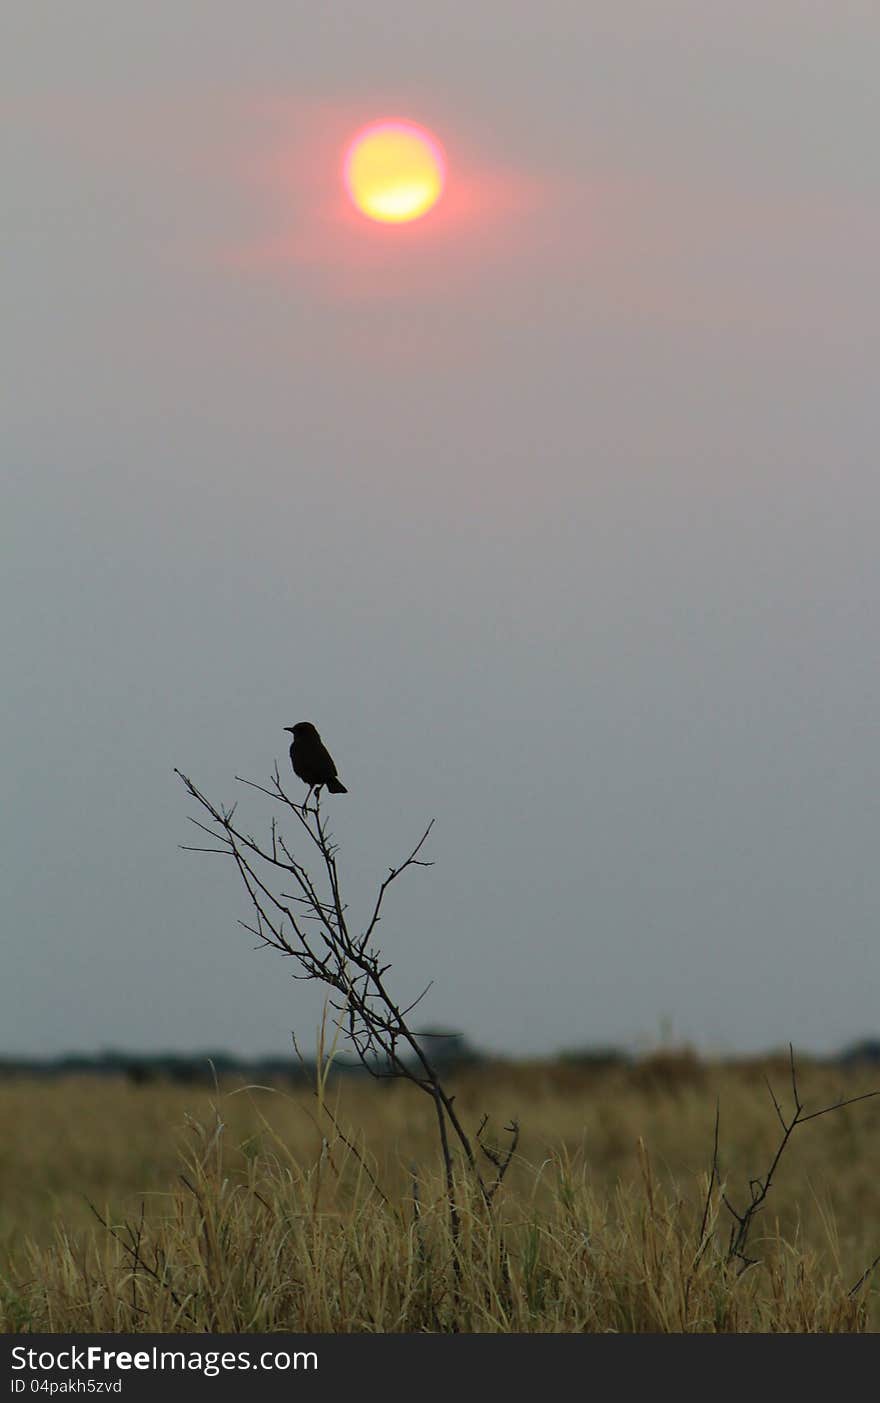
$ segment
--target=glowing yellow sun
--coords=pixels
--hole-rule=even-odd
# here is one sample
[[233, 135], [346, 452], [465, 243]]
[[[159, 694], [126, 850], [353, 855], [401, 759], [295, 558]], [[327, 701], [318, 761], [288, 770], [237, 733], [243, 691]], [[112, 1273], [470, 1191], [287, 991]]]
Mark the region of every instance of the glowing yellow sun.
[[415, 220], [423, 216], [436, 204], [443, 192], [446, 174], [445, 156], [439, 142], [425, 129], [411, 122], [400, 120], [382, 120], [366, 126], [355, 135], [347, 149], [343, 169], [345, 187], [354, 205], [369, 218], [382, 222], [399, 223]]

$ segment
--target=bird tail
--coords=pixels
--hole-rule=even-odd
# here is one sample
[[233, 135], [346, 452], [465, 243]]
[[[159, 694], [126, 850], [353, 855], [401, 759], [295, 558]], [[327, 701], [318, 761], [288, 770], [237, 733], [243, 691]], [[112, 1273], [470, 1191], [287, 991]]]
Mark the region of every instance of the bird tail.
[[326, 786], [328, 791], [332, 793], [348, 793], [348, 789], [336, 778], [328, 780]]

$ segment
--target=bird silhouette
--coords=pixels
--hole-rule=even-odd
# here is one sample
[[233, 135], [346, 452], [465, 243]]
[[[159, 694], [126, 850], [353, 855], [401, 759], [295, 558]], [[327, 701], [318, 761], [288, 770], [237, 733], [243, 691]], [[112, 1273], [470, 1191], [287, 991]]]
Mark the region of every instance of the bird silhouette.
[[310, 786], [306, 804], [313, 788], [317, 792], [324, 785], [330, 793], [348, 793], [347, 789], [338, 778], [336, 766], [331, 756], [323, 744], [315, 726], [309, 722], [300, 722], [284, 729], [294, 736], [290, 748], [290, 758], [295, 775]]

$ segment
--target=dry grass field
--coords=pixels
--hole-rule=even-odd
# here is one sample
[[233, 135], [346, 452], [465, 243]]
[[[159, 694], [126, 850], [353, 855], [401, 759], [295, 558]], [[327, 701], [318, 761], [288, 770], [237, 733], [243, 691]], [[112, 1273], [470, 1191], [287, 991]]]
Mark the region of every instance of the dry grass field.
[[[489, 1144], [512, 1116], [523, 1127], [517, 1154], [489, 1211], [461, 1168], [456, 1188], [463, 1220], [456, 1248], [451, 1238], [431, 1103], [408, 1085], [331, 1079], [323, 1108], [313, 1090], [137, 1086], [120, 1079], [8, 1080], [0, 1084], [0, 1324], [4, 1332], [33, 1331], [563, 1331], [865, 1331], [880, 1325], [880, 1284], [871, 1274], [853, 1290], [880, 1250], [880, 1097], [798, 1126], [780, 1162], [763, 1212], [755, 1220], [747, 1249], [755, 1265], [727, 1259], [731, 1219], [720, 1192], [737, 1208], [749, 1200], [749, 1181], [767, 1173], [782, 1131], [763, 1077], [768, 1075], [786, 1111], [792, 1090], [786, 1060], [734, 1065], [702, 1064], [686, 1053], [666, 1053], [631, 1066], [497, 1065], [458, 1074], [456, 1107], [472, 1130], [489, 1113]], [[879, 1079], [868, 1070], [841, 1071], [804, 1061], [797, 1068], [806, 1111], [876, 1088]], [[716, 1102], [720, 1102], [719, 1185], [707, 1196]]]

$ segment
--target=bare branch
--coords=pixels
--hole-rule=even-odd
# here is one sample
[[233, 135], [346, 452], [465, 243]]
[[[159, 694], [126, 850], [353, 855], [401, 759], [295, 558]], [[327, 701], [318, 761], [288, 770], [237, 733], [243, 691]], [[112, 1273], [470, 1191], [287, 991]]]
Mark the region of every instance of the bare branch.
[[[236, 781], [284, 806], [300, 826], [301, 835], [313, 845], [321, 871], [320, 881], [311, 875], [280, 828], [277, 814], [271, 817], [268, 840], [264, 845], [234, 822], [236, 808], [216, 807], [181, 770], [176, 771], [187, 791], [208, 817], [209, 822], [192, 819], [219, 847], [186, 849], [233, 857], [255, 916], [239, 923], [257, 939], [260, 948], [270, 947], [297, 961], [296, 978], [321, 981], [331, 992], [330, 1004], [361, 1065], [372, 1076], [401, 1078], [433, 1098], [445, 1171], [453, 1238], [457, 1238], [460, 1221], [454, 1190], [453, 1142], [458, 1145], [487, 1205], [499, 1187], [515, 1153], [520, 1130], [514, 1121], [506, 1129], [512, 1140], [504, 1153], [480, 1147], [497, 1171], [493, 1184], [487, 1186], [477, 1165], [473, 1145], [432, 1062], [407, 1019], [430, 989], [431, 983], [410, 1003], [401, 1009], [384, 981], [390, 967], [370, 944], [382, 913], [383, 903], [391, 884], [409, 868], [431, 866], [420, 854], [434, 825], [432, 819], [408, 856], [389, 871], [379, 887], [370, 917], [361, 935], [350, 936], [337, 861], [338, 848], [320, 805], [320, 789], [312, 803], [297, 804], [284, 790], [276, 762], [269, 787], [236, 775]], [[293, 881], [295, 891], [280, 890], [276, 884], [281, 873]]]
[[[749, 1181], [749, 1201], [742, 1210], [737, 1210], [723, 1191], [721, 1197], [723, 1204], [734, 1220], [727, 1252], [727, 1262], [739, 1261], [743, 1272], [758, 1260], [746, 1255], [746, 1248], [755, 1217], [763, 1210], [782, 1157], [795, 1131], [799, 1126], [848, 1106], [880, 1095], [880, 1089], [839, 1100], [816, 1111], [805, 1113], [799, 1090], [793, 1045], [789, 1043], [790, 1080], [794, 1108], [790, 1118], [786, 1117], [767, 1078], [765, 1078], [782, 1132], [778, 1145], [764, 1174]], [[711, 1194], [712, 1183], [717, 1180], [717, 1163], [718, 1125], [716, 1117], [715, 1149], [713, 1156], [713, 1172], [709, 1188]], [[703, 1231], [707, 1220], [707, 1211], [703, 1212]], [[863, 1276], [852, 1290], [862, 1284]], [[868, 1276], [876, 1263], [868, 1269]]]

